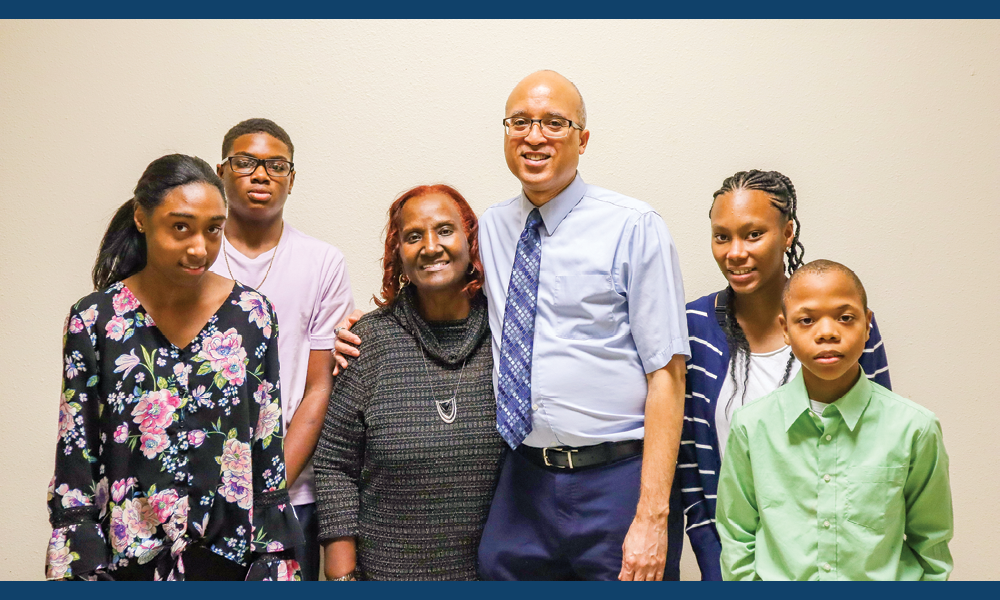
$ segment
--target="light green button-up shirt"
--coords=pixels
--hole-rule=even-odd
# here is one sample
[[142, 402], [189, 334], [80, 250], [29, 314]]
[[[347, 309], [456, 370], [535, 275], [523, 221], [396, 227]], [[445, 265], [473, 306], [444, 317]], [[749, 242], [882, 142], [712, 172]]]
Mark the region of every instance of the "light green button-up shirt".
[[930, 411], [868, 380], [864, 373], [846, 395], [826, 407], [821, 417], [812, 412], [801, 371], [789, 384], [735, 411], [718, 487], [716, 524], [722, 544], [721, 565], [724, 580], [945, 580], [954, 566], [948, 545], [953, 533], [953, 515], [946, 453], [939, 421]]

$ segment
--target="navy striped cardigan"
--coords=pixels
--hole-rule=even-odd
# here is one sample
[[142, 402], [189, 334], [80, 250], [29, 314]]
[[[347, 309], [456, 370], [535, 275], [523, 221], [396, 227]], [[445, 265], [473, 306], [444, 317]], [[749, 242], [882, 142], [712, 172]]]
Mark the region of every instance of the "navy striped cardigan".
[[[730, 353], [727, 340], [715, 316], [715, 300], [717, 293], [712, 293], [687, 304], [687, 323], [692, 357], [687, 362], [684, 420], [677, 467], [677, 479], [681, 488], [687, 532], [704, 580], [721, 580], [719, 537], [715, 527], [716, 497], [721, 462], [715, 423], [716, 403], [724, 381], [729, 372]], [[886, 388], [891, 388], [887, 359], [881, 337], [873, 316], [869, 339], [859, 362], [867, 376]]]

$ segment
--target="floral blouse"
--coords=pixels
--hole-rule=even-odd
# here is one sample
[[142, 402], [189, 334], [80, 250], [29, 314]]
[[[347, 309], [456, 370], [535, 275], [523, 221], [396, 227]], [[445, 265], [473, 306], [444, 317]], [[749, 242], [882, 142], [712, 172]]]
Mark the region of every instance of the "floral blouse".
[[64, 381], [60, 404], [55, 475], [47, 493], [52, 532], [46, 559], [46, 578], [91, 577], [102, 571], [109, 574], [135, 560], [141, 565], [156, 560], [156, 578], [184, 579], [183, 550], [194, 542], [249, 569], [248, 579], [292, 579], [298, 576], [298, 563], [285, 559], [303, 539], [286, 491], [280, 407], [277, 326], [274, 308], [261, 294], [236, 282], [228, 298], [187, 348], [178, 348], [165, 337], [131, 291], [121, 282], [82, 298], [70, 311], [64, 336]]

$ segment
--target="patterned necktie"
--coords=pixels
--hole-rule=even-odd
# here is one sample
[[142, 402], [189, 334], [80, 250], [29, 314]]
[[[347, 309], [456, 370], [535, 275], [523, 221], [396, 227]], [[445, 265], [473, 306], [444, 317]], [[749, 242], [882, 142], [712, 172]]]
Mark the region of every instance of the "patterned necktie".
[[497, 430], [512, 449], [521, 444], [532, 428], [530, 415], [532, 354], [541, 253], [541, 244], [538, 227], [542, 225], [541, 216], [537, 208], [530, 213], [517, 245], [512, 271], [507, 294], [500, 352], [497, 411]]

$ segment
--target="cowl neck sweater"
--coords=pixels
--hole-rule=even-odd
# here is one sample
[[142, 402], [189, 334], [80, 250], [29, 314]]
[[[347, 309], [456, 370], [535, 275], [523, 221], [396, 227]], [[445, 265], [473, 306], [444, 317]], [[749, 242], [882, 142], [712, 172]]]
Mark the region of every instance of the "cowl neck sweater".
[[486, 300], [482, 293], [477, 294], [470, 301], [470, 311], [466, 323], [464, 338], [457, 344], [443, 344], [434, 334], [430, 325], [421, 317], [417, 307], [416, 293], [412, 285], [408, 285], [402, 289], [392, 307], [392, 317], [408, 332], [412, 335], [432, 359], [450, 367], [462, 364], [479, 345], [488, 332], [488, 317]]
[[496, 403], [492, 382], [493, 362], [485, 299], [480, 294], [472, 300], [468, 319], [426, 322], [418, 313], [414, 295], [406, 286], [395, 302], [363, 316], [352, 329], [362, 340], [361, 354], [337, 377], [322, 432], [314, 454], [320, 538], [356, 537], [359, 578], [388, 580], [475, 579], [477, 575], [477, 550], [506, 445], [496, 430]]

